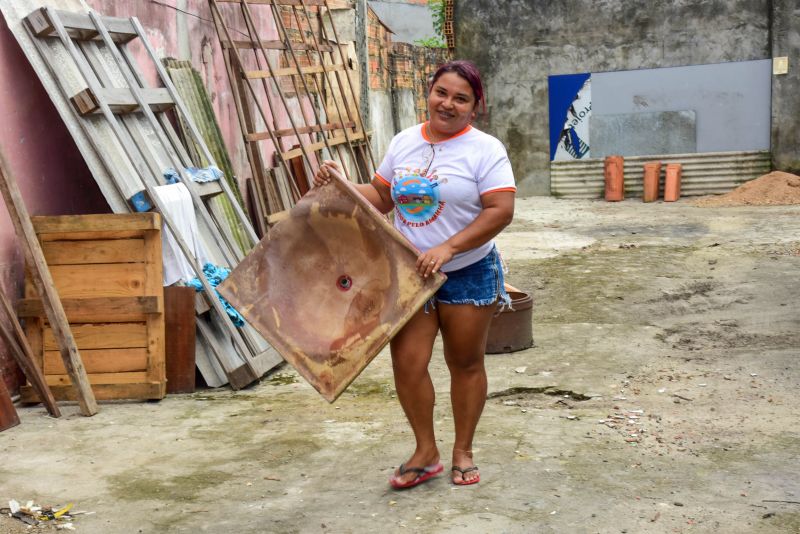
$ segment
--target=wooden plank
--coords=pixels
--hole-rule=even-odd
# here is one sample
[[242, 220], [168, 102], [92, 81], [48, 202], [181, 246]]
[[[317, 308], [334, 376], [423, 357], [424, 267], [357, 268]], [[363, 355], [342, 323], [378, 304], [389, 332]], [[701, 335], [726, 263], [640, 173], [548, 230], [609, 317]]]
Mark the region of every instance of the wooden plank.
[[50, 269], [59, 295], [64, 298], [123, 297], [141, 297], [148, 296], [144, 287], [145, 274], [141, 264], [131, 263], [98, 263], [87, 265], [55, 265]]
[[302, 197], [304, 195], [310, 190], [310, 186], [307, 175], [303, 156], [298, 156], [288, 160], [287, 162], [292, 172], [292, 177]]
[[130, 239], [141, 238], [142, 234], [142, 230], [132, 230], [130, 231], [121, 231], [105, 232], [101, 235], [97, 232], [60, 232], [39, 234], [39, 238], [40, 242], [57, 241], [73, 241], [96, 240], [100, 238], [112, 240], [117, 239]]
[[69, 232], [99, 232], [96, 236], [85, 238], [90, 239], [105, 238], [115, 232], [126, 232], [161, 229], [161, 222], [159, 214], [154, 212], [147, 212], [143, 213], [74, 215], [50, 216], [39, 216], [31, 217], [36, 234], [62, 233]]
[[[342, 64], [329, 64], [331, 65], [318, 66], [302, 67], [298, 73], [298, 69], [293, 67], [277, 69], [273, 69], [273, 73], [275, 77], [304, 75], [311, 74], [317, 74], [325, 72], [343, 71], [349, 68]], [[273, 77], [269, 70], [252, 70], [243, 72], [243, 76], [247, 79], [264, 79]]]
[[[101, 373], [89, 374], [89, 380], [92, 385], [101, 384], [134, 384], [147, 382], [147, 373], [142, 371], [135, 372], [115, 373]], [[69, 377], [65, 374], [59, 375], [46, 375], [47, 382], [51, 386], [55, 386], [59, 385], [66, 386], [70, 385]]]
[[59, 347], [65, 366], [77, 392], [81, 413], [87, 417], [97, 413], [98, 407], [80, 358], [77, 346], [73, 337], [52, 278], [47, 266], [32, 223], [15, 179], [10, 173], [4, 157], [0, 151], [0, 185], [7, 209], [14, 226], [16, 234], [20, 239], [27, 264], [31, 267], [30, 271], [37, 291], [44, 301], [46, 314], [54, 329], [59, 342]]
[[[70, 37], [76, 40], [98, 40], [99, 36], [93, 23], [86, 14], [57, 10], [56, 12]], [[40, 8], [27, 16], [25, 20], [32, 31], [37, 37], [57, 37], [57, 33], [46, 8]], [[129, 19], [114, 17], [102, 17], [103, 22], [111, 34], [112, 39], [118, 43], [126, 43], [137, 36], [134, 28]]]
[[[98, 89], [97, 95], [92, 89], [87, 88], [69, 98], [79, 115], [97, 114], [102, 112], [100, 102], [106, 102], [113, 114], [124, 114], [138, 112], [141, 108], [128, 88], [108, 88]], [[173, 108], [175, 104], [167, 90], [162, 88], [141, 89], [143, 98], [153, 112], [164, 112]]]
[[207, 199], [223, 193], [223, 189], [221, 185], [219, 179], [214, 181], [206, 182], [196, 182], [193, 184], [197, 192], [202, 198]]
[[[135, 399], [139, 400], [150, 399], [155, 400], [162, 399], [165, 395], [165, 385], [160, 383], [136, 383], [132, 384], [93, 384], [92, 389], [97, 399], [102, 400], [114, 400]], [[70, 386], [52, 385], [51, 389], [56, 399], [63, 401], [75, 401], [76, 397], [74, 389]], [[23, 386], [20, 391], [22, 403], [40, 402], [38, 397], [33, 389], [28, 386]]]
[[[248, 101], [248, 96], [245, 90], [245, 83], [240, 76], [235, 75], [232, 58], [236, 58], [238, 61], [242, 61], [235, 50], [229, 50], [223, 53], [234, 102], [242, 135], [246, 139], [247, 133], [253, 131], [255, 128], [254, 116], [250, 108]], [[263, 179], [264, 173], [264, 163], [258, 142], [246, 142], [245, 147], [248, 161], [250, 165], [253, 179], [257, 180]]]
[[[294, 149], [281, 153], [281, 157], [285, 160], [289, 160], [302, 155], [302, 150], [298, 148], [299, 149]], [[329, 138], [326, 143], [331, 147], [349, 142], [347, 138], [343, 136], [339, 136], [337, 137]], [[327, 147], [324, 142], [319, 142], [304, 146], [308, 152], [314, 152], [322, 150]], [[363, 131], [349, 136], [351, 141], [359, 140], [364, 138]]]
[[[258, 240], [247, 215], [242, 208], [242, 197], [235, 176], [226, 171], [231, 170], [229, 159], [224, 148], [214, 154], [208, 146], [209, 142], [196, 125], [191, 112], [182, 99], [160, 59], [146, 37], [145, 30], [137, 19], [133, 19], [134, 25], [163, 85], [170, 93], [175, 101], [181, 120], [181, 125], [188, 130], [187, 139], [191, 139], [195, 150], [210, 163], [216, 163], [228, 178], [219, 181], [225, 195], [211, 204], [221, 208], [225, 215], [223, 219], [228, 223], [229, 235], [235, 238], [236, 244], [241, 250], [242, 254], [235, 253], [236, 262], [240, 261]], [[196, 79], [195, 88], [197, 97], [205, 101], [206, 118], [212, 122], [216, 122], [209, 98], [199, 75], [195, 70], [192, 76]], [[173, 130], [170, 122], [162, 117], [162, 121], [166, 129]], [[222, 135], [215, 123], [217, 135]], [[131, 57], [125, 48], [126, 58]], [[219, 225], [225, 235], [224, 225]], [[140, 82], [143, 76], [138, 75]]]
[[13, 329], [13, 333], [6, 328], [5, 321], [0, 320], [0, 333], [7, 347], [26, 377], [42, 398], [48, 413], [54, 417], [60, 417], [61, 413], [49, 388], [46, 383], [42, 369], [37, 363], [36, 358], [22, 328], [4, 291], [0, 290], [0, 299], [2, 303], [2, 310]]
[[[167, 72], [174, 86], [175, 93], [184, 104], [178, 109], [179, 125], [183, 138], [187, 140], [192, 162], [197, 166], [205, 164], [207, 160], [202, 143], [195, 142], [191, 123], [195, 123], [195, 131], [199, 132], [216, 165], [223, 171], [224, 177], [222, 181], [235, 199], [243, 204], [243, 197], [228, 151], [222, 138], [222, 133], [214, 111], [210, 96], [200, 74], [189, 61], [180, 61], [172, 59], [165, 59], [161, 62], [168, 67]], [[226, 196], [214, 200], [214, 207], [221, 208], [226, 220], [230, 222], [231, 229], [238, 245], [245, 251], [249, 250], [256, 241], [251, 242], [243, 222], [239, 220], [236, 205]], [[220, 190], [224, 193], [226, 188], [221, 186]], [[183, 116], [183, 112], [188, 113], [188, 118]]]
[[254, 228], [258, 236], [263, 238], [265, 234], [265, 222], [266, 214], [264, 198], [256, 180], [249, 177], [245, 179], [245, 189], [247, 196], [247, 204], [253, 223]]
[[285, 363], [285, 361], [278, 351], [274, 348], [270, 346], [265, 350], [258, 354], [254, 359], [254, 365], [260, 373], [265, 374], [269, 371]]
[[[74, 338], [80, 349], [139, 348], [144, 348], [148, 346], [146, 323], [106, 323], [104, 324], [80, 324], [73, 327]], [[45, 351], [57, 349], [57, 343], [50, 325], [45, 325], [43, 332], [43, 343]]]
[[[318, 125], [299, 127], [296, 130], [296, 134], [294, 129], [279, 129], [272, 132], [275, 136], [280, 137], [306, 133], [336, 130], [348, 128], [355, 128], [355, 122], [349, 122], [344, 123], [339, 122], [327, 123], [322, 125]], [[269, 139], [271, 138], [269, 132], [256, 132], [247, 134], [247, 141], [257, 141]]]
[[[92, 373], [119, 373], [143, 371], [147, 371], [147, 350], [143, 348], [111, 348], [107, 349], [80, 349], [84, 365], [91, 380]], [[44, 351], [44, 371], [46, 375], [63, 375], [66, 371], [57, 351]]]
[[[262, 40], [260, 44], [263, 49], [278, 50], [287, 50], [288, 48], [283, 40]], [[234, 46], [238, 49], [259, 49], [259, 43], [256, 41], [238, 40], [234, 40]], [[316, 51], [313, 46], [302, 43], [292, 42], [291, 45], [294, 50], [301, 50]], [[320, 45], [321, 52], [333, 53], [335, 47], [328, 45]], [[232, 47], [229, 41], [223, 40], [220, 45], [226, 50]]]
[[24, 327], [25, 336], [31, 348], [32, 355], [37, 366], [41, 369], [43, 368], [43, 356], [44, 352], [43, 343], [43, 332], [45, 320], [42, 318], [32, 317], [26, 319]]
[[[158, 382], [166, 384], [165, 345], [165, 318], [163, 313], [149, 314], [146, 321], [147, 363], [148, 382]], [[163, 303], [163, 293], [162, 248], [160, 231], [154, 231], [145, 233], [145, 272], [144, 289], [149, 294], [156, 294]], [[193, 313], [188, 315], [193, 318]]]
[[102, 264], [125, 263], [138, 263], [143, 261], [144, 239], [117, 239], [111, 240], [59, 241], [49, 241], [41, 243], [45, 258], [49, 266], [77, 264]]
[[[251, 5], [268, 5], [273, 4], [283, 6], [302, 6], [304, 2], [306, 6], [325, 6], [325, 0], [247, 0], [247, 3]], [[241, 3], [242, 0], [216, 0], [217, 3]]]
[[196, 292], [195, 297], [195, 315], [200, 316], [210, 311], [211, 309], [211, 305], [208, 300], [204, 292]]
[[[62, 303], [68, 319], [70, 323], [111, 322], [144, 322], [147, 314], [163, 312], [161, 301], [157, 296], [136, 296], [134, 297], [108, 297], [63, 299]], [[44, 317], [45, 313], [41, 299], [20, 299], [17, 304], [17, 314], [21, 317]]]
[[165, 348], [165, 361], [168, 393], [189, 393], [195, 391], [195, 354], [196, 332], [194, 309], [195, 289], [190, 287], [171, 286], [164, 288]]
[[[260, 378], [249, 366], [243, 365], [233, 368], [222, 359], [218, 360], [223, 369], [233, 390], [237, 390], [247, 386]], [[222, 354], [223, 350], [217, 341], [210, 327], [201, 320], [195, 321], [200, 333], [215, 353]]]

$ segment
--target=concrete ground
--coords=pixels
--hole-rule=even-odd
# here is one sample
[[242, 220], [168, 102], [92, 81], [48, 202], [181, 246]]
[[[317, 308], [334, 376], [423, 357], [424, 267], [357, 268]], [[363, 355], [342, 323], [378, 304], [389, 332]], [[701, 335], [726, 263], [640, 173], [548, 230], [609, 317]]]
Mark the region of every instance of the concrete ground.
[[[533, 198], [519, 201], [515, 222], [498, 240], [510, 269], [509, 282], [534, 294], [534, 348], [511, 354], [487, 356], [490, 394], [474, 447], [483, 480], [475, 487], [454, 487], [444, 476], [405, 493], [390, 490], [386, 478], [411, 453], [412, 439], [394, 393], [388, 353], [381, 354], [333, 406], [325, 402], [287, 366], [247, 391], [209, 390], [148, 403], [106, 403], [94, 418], [82, 418], [72, 406], [61, 420], [49, 419], [41, 406], [20, 408], [22, 425], [0, 434], [0, 501], [33, 499], [40, 504], [75, 503], [76, 508], [96, 512], [76, 519], [75, 526], [82, 533], [191, 532], [232, 533], [346, 532], [729, 533], [800, 533], [800, 411], [797, 401], [800, 341], [800, 207], [694, 208], [689, 202], [645, 204], [633, 200], [617, 203]], [[431, 367], [438, 396], [436, 423], [446, 466], [452, 442], [447, 373], [438, 344]], [[0, 517], [0, 532], [26, 532], [20, 522]]]

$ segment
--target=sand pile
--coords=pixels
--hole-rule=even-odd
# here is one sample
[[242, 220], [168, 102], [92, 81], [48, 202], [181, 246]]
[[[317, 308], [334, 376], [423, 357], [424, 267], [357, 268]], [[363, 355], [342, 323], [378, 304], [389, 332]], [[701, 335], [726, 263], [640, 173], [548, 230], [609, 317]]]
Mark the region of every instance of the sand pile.
[[800, 204], [800, 176], [780, 171], [773, 171], [758, 178], [745, 183], [729, 193], [701, 198], [691, 203], [695, 206], [704, 207], [739, 206], [744, 205], [783, 205]]

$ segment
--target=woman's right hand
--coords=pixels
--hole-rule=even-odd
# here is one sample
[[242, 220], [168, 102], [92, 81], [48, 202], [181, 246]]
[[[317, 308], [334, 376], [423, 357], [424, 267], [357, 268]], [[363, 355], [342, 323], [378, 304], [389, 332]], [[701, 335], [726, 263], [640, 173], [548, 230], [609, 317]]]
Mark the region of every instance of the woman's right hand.
[[313, 183], [316, 188], [330, 182], [332, 178], [331, 174], [331, 170], [337, 173], [341, 173], [341, 168], [337, 162], [330, 160], [324, 160], [322, 165], [313, 177]]

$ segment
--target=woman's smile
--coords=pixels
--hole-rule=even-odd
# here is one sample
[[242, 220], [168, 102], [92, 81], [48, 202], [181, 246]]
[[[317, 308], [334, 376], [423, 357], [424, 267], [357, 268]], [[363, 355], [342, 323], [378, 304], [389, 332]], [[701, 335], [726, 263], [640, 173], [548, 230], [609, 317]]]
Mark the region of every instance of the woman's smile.
[[470, 124], [475, 117], [476, 100], [473, 89], [467, 81], [456, 73], [449, 72], [440, 76], [431, 88], [428, 101], [430, 121], [429, 126], [432, 139], [438, 141], [448, 138], [460, 132]]

